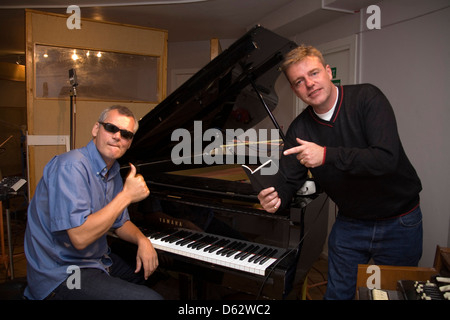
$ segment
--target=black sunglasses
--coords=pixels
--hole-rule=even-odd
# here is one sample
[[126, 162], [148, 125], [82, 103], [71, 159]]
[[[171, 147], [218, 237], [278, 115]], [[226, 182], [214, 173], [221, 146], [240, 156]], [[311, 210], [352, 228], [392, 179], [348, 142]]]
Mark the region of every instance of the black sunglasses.
[[134, 137], [134, 133], [131, 132], [127, 130], [121, 129], [114, 125], [110, 123], [98, 122], [104, 127], [106, 131], [112, 133], [116, 133], [120, 131], [121, 137], [123, 137], [125, 139], [130, 140]]

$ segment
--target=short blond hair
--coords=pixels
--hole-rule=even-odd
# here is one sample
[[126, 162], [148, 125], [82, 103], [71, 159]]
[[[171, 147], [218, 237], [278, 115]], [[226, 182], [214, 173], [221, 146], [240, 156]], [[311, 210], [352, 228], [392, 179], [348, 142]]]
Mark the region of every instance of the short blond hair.
[[325, 68], [326, 64], [321, 52], [313, 46], [308, 46], [302, 45], [292, 50], [285, 55], [284, 60], [281, 66], [282, 71], [285, 72], [289, 66], [296, 63], [301, 61], [307, 57], [310, 56], [317, 57]]

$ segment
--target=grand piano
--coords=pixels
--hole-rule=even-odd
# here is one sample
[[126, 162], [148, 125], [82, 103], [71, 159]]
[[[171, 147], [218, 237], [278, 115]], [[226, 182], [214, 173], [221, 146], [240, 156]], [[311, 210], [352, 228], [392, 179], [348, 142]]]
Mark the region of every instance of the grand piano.
[[[161, 269], [177, 273], [182, 284], [180, 296], [187, 299], [209, 299], [208, 290], [200, 289], [212, 284], [248, 294], [256, 298], [284, 299], [297, 281], [303, 278], [321, 253], [327, 231], [326, 199], [323, 194], [298, 195], [294, 198], [291, 207], [276, 214], [269, 214], [260, 207], [256, 193], [241, 167], [243, 163], [256, 167], [268, 158], [275, 159], [280, 156], [284, 135], [272, 113], [277, 106], [278, 99], [273, 85], [280, 75], [279, 65], [284, 55], [297, 44], [257, 25], [204, 67], [141, 119], [131, 147], [120, 161], [125, 175], [131, 161], [146, 180], [151, 192], [150, 197], [130, 207], [131, 217], [145, 233], [158, 251]], [[272, 124], [270, 137], [242, 140], [238, 134], [230, 138], [229, 129], [241, 129], [245, 132], [255, 127], [268, 116]], [[205, 132], [209, 131], [220, 143], [211, 143], [213, 138], [205, 139]], [[214, 161], [207, 163], [207, 156], [213, 156]]]

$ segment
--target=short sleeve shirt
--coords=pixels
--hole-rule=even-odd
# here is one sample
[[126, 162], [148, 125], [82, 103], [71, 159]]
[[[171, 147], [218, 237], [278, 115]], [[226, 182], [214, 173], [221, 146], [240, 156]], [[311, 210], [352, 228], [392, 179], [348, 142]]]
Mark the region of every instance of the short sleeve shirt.
[[[30, 299], [42, 299], [49, 295], [52, 291], [70, 275], [74, 265], [80, 268], [97, 268], [105, 270], [112, 263], [108, 256], [109, 249], [106, 234], [82, 250], [75, 249], [71, 243], [66, 230], [82, 225], [89, 215], [105, 207], [123, 188], [123, 184], [119, 166], [117, 162], [108, 170], [105, 163], [92, 140], [87, 146], [54, 157], [46, 166], [28, 208], [27, 226], [24, 242], [25, 252], [27, 259], [27, 277], [28, 285], [25, 291], [25, 296]], [[130, 219], [126, 208], [113, 224], [113, 228], [117, 228]]]

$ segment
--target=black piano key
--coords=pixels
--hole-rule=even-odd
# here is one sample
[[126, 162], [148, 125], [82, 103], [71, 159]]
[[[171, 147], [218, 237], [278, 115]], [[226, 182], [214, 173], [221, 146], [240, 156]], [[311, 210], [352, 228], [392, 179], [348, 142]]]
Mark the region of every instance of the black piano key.
[[219, 249], [216, 253], [218, 255], [222, 255], [224, 251], [225, 252], [228, 248], [229, 247], [223, 247]]
[[190, 243], [186, 246], [189, 248], [194, 248], [198, 245], [198, 241], [201, 241], [202, 238], [206, 238], [207, 236], [200, 234], [195, 235], [192, 239], [194, 241]]
[[209, 245], [213, 243], [218, 239], [217, 237], [209, 236], [208, 239], [203, 239], [196, 248], [198, 250], [200, 250]]
[[175, 243], [176, 245], [180, 245], [182, 246], [191, 241], [189, 240], [193, 235], [193, 233], [189, 233], [191, 232], [188, 233], [182, 238]]
[[246, 252], [238, 258], [241, 260], [245, 260], [248, 256], [252, 254], [251, 252]]
[[241, 255], [239, 257], [240, 260], [244, 260], [246, 258], [250, 255], [257, 251], [258, 251], [259, 248], [260, 247], [252, 244], [248, 249], [243, 250]]
[[268, 251], [268, 248], [267, 247], [263, 247], [262, 249], [248, 260], [250, 262], [255, 262], [256, 258], [257, 259], [267, 251]]
[[259, 262], [260, 265], [264, 264], [264, 263], [270, 258], [266, 256], [262, 258]]
[[180, 238], [174, 238], [174, 237], [170, 235], [165, 237], [164, 237], [160, 240], [166, 242], [167, 242], [171, 243], [169, 242], [173, 242], [176, 240], [174, 239], [178, 239]]
[[226, 256], [228, 257], [235, 253], [236, 248], [237, 248], [239, 243], [238, 242], [234, 242], [220, 254], [224, 255], [222, 256]]
[[203, 238], [198, 240], [196, 244], [191, 247], [194, 249], [199, 250], [212, 243], [216, 241], [217, 237], [214, 237], [209, 235], [204, 237]]
[[254, 261], [254, 263], [258, 263], [263, 264], [266, 260], [274, 255], [276, 251], [275, 249], [269, 249], [268, 251], [264, 253], [265, 254], [261, 256]]
[[238, 254], [234, 257], [235, 259], [239, 259], [244, 255], [250, 250], [254, 247], [254, 245], [250, 245], [245, 248]]
[[160, 239], [161, 241], [165, 241], [163, 240], [171, 235], [169, 234], [163, 234], [159, 236], [155, 239]]
[[273, 256], [279, 251], [274, 249], [270, 254], [271, 255], [267, 255], [264, 259], [260, 260], [260, 262], [259, 262], [261, 265], [265, 263], [268, 259], [273, 257]]
[[257, 255], [253, 261], [252, 262], [256, 264], [257, 263], [262, 259], [263, 259], [264, 256], [262, 255]]
[[199, 247], [206, 243], [206, 245], [210, 243], [213, 237], [207, 235], [203, 235], [199, 234], [197, 238], [196, 236], [195, 241], [188, 244], [188, 248], [194, 249], [198, 250], [198, 246]]
[[156, 239], [156, 237], [161, 233], [157, 232], [153, 232], [151, 233], [146, 236], [150, 239]]
[[220, 242], [215, 245], [218, 246], [220, 248], [226, 247], [229, 244], [231, 240], [225, 239], [220, 240], [222, 241], [218, 241]]
[[201, 237], [200, 239], [194, 240], [186, 246], [189, 248], [194, 249], [195, 249], [200, 245], [201, 245], [202, 242], [199, 242], [203, 239]]
[[245, 254], [240, 257], [240, 260], [244, 260], [245, 259], [249, 256], [253, 254], [255, 252], [261, 247], [258, 246], [254, 246], [251, 250], [249, 249]]
[[260, 256], [256, 258], [253, 262], [253, 263], [257, 264], [258, 263], [267, 256], [264, 256], [260, 255]]
[[158, 231], [155, 233], [154, 233], [152, 237], [155, 239], [159, 239], [166, 236], [171, 234], [172, 232], [173, 234], [173, 230], [171, 231]]
[[231, 241], [226, 239], [222, 239], [215, 244], [211, 246], [204, 249], [204, 251], [211, 253], [215, 252], [215, 251], [220, 249], [228, 243]]
[[265, 249], [263, 247], [260, 252], [259, 250], [259, 252], [254, 254], [253, 256], [248, 259], [248, 262], [252, 262], [254, 260], [259, 257], [259, 253], [263, 250]]
[[219, 254], [224, 256], [225, 255], [232, 250], [238, 245], [238, 242], [236, 241], [234, 241], [232, 242], [222, 249], [217, 252], [216, 254]]
[[199, 243], [199, 245], [195, 248], [198, 250], [200, 250], [209, 245], [211, 243], [204, 242], [203, 243]]
[[275, 256], [278, 251], [277, 249], [273, 249], [269, 256], [267, 257], [271, 258]]
[[212, 249], [218, 246], [216, 245], [222, 241], [220, 240], [215, 243], [205, 247], [203, 250], [205, 252], [211, 252], [211, 250], [214, 250]]
[[186, 233], [182, 230], [175, 232], [172, 234], [165, 237], [160, 240], [163, 241], [167, 242], [172, 243], [180, 239], [181, 238], [183, 238]]
[[154, 238], [161, 233], [159, 232], [161, 231], [153, 231], [145, 233], [146, 236], [150, 238]]
[[256, 260], [259, 260], [254, 262], [259, 262], [259, 263], [267, 257], [271, 257], [273, 254], [275, 250], [274, 249], [269, 249], [262, 257], [262, 258]]
[[183, 246], [189, 244], [193, 241], [194, 241], [199, 238], [203, 236], [201, 234], [197, 234], [195, 233], [193, 234], [192, 234], [188, 237], [187, 237], [181, 241], [179, 243], [180, 246]]
[[212, 253], [213, 253], [217, 250], [221, 248], [220, 246], [211, 246], [207, 251], [207, 252]]
[[219, 242], [220, 242], [220, 238], [216, 237], [213, 237], [213, 238], [210, 243], [208, 243], [202, 248], [204, 252], [207, 252], [212, 248]]
[[242, 242], [239, 242], [234, 249], [234, 250], [231, 251], [227, 253], [227, 257], [229, 257], [236, 253], [241, 251], [242, 249], [246, 247], [246, 244]]

